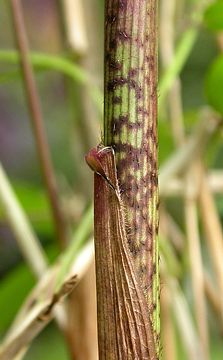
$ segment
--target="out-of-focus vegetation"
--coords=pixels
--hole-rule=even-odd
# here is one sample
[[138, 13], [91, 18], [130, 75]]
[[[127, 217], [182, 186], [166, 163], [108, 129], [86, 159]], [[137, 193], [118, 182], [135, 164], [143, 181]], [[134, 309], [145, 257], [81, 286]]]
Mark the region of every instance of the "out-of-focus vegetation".
[[[26, 27], [31, 51], [31, 57], [41, 101], [43, 116], [59, 188], [61, 206], [66, 217], [70, 235], [74, 233], [91, 201], [92, 191], [92, 178], [84, 162], [84, 155], [89, 149], [100, 141], [102, 125], [103, 99], [103, 0], [83, 0], [83, 28], [79, 31], [83, 41], [81, 47], [78, 42], [71, 44], [67, 17], [64, 9], [65, 1], [43, 0], [22, 0]], [[195, 152], [179, 174], [170, 179], [169, 190], [161, 191], [161, 224], [160, 228], [163, 307], [163, 351], [166, 359], [191, 359], [189, 353], [201, 343], [193, 343], [200, 335], [202, 348], [206, 336], [206, 343], [204, 359], [208, 359], [207, 353], [210, 345], [210, 359], [221, 359], [223, 355], [223, 316], [221, 307], [223, 296], [219, 287], [219, 276], [223, 276], [217, 272], [211, 252], [214, 246], [210, 238], [215, 235], [217, 221], [222, 242], [223, 198], [223, 154], [222, 131], [219, 126], [202, 149], [195, 149], [200, 155], [197, 160]], [[183, 0], [160, 0], [160, 81], [158, 89], [160, 99], [159, 116], [159, 152], [160, 172], [172, 155], [178, 151], [196, 131], [198, 122], [211, 122], [213, 118], [221, 118], [223, 111], [223, 1]], [[25, 96], [19, 62], [19, 56], [15, 45], [9, 1], [0, 1], [0, 149], [1, 161], [19, 201], [28, 217], [51, 263], [57, 258], [59, 251], [55, 238], [53, 222], [47, 195], [43, 183]], [[36, 281], [24, 259], [0, 203], [0, 313], [0, 334], [3, 339], [26, 295], [30, 292]], [[68, 352], [63, 337], [53, 322], [37, 338], [27, 353], [25, 359], [69, 359]], [[207, 230], [207, 215], [202, 207], [210, 203], [200, 200], [199, 188], [204, 192], [206, 187], [196, 186], [199, 181], [200, 165], [205, 173], [204, 177], [210, 179], [208, 187], [214, 208], [217, 212], [217, 220], [212, 219], [212, 229]], [[207, 313], [198, 314], [198, 300], [201, 295]], [[193, 236], [198, 246], [193, 254]], [[201, 324], [204, 324], [207, 334], [202, 333]], [[201, 289], [196, 293], [196, 286], [202, 282]], [[197, 270], [196, 265], [200, 261], [202, 267]], [[74, 23], [77, 16], [73, 7]], [[165, 296], [165, 287], [170, 289]]]

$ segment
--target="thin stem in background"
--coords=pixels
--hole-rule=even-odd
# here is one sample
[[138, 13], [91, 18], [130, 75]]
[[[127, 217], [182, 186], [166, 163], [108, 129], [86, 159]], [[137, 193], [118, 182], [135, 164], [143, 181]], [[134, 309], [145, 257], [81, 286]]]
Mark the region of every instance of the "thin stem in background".
[[194, 360], [202, 359], [202, 355], [200, 349], [198, 345], [199, 343], [197, 334], [193, 319], [185, 296], [176, 280], [170, 277], [168, 286], [169, 286], [172, 296], [175, 319], [182, 341], [185, 351], [187, 355], [187, 359]]
[[173, 315], [175, 311], [172, 306], [173, 300], [172, 302], [173, 295], [171, 290], [169, 287], [169, 282], [170, 274], [177, 278], [179, 275], [179, 267], [178, 260], [169, 241], [168, 242], [169, 232], [167, 214], [163, 205], [160, 210], [159, 242], [160, 246], [160, 252], [162, 257], [161, 262], [161, 283], [163, 284], [161, 294], [161, 326], [162, 332], [161, 332], [164, 357], [165, 360], [177, 360], [177, 339], [175, 325], [174, 327]]
[[[165, 360], [177, 360], [176, 347], [176, 335], [174, 325], [171, 308], [172, 308], [172, 294], [167, 286], [166, 286], [162, 289], [161, 296], [161, 317], [162, 339], [162, 344], [164, 351], [164, 356]], [[162, 283], [166, 283], [165, 274], [161, 279]]]
[[42, 248], [40, 243], [33, 230], [25, 213], [17, 200], [15, 195], [12, 189], [2, 166], [0, 164], [0, 203], [8, 220], [10, 224], [19, 246], [24, 256], [24, 257], [30, 268], [37, 278], [40, 278], [44, 273], [47, 268], [47, 259]]
[[[165, 197], [179, 196], [183, 196], [184, 195], [185, 185], [185, 181], [179, 177], [178, 176], [174, 178], [173, 177], [171, 181], [166, 184], [165, 188], [163, 188], [162, 196]], [[208, 172], [207, 177], [207, 181], [212, 193], [215, 194], [222, 194], [223, 192], [223, 171], [221, 170], [215, 170], [215, 169]]]
[[201, 346], [202, 358], [208, 360], [210, 356], [209, 353], [209, 332], [207, 319], [207, 315], [204, 280], [204, 271], [200, 240], [198, 216], [197, 205], [197, 197], [199, 186], [199, 176], [196, 162], [189, 172], [186, 180], [187, 184], [186, 192], [186, 196], [184, 204], [185, 214], [186, 233], [187, 239], [190, 264], [192, 288], [194, 301], [194, 313], [198, 329], [200, 346]]
[[[200, 346], [202, 354], [202, 358], [207, 359], [209, 358], [209, 341], [207, 317], [204, 283], [203, 265], [201, 251], [198, 223], [197, 206], [196, 202], [197, 200], [196, 196], [198, 188], [198, 184], [194, 181], [198, 176], [194, 180], [193, 173], [197, 174], [196, 167], [197, 164], [195, 164], [187, 177], [187, 189], [184, 203], [186, 230], [191, 271], [191, 276], [194, 304], [194, 310], [198, 328]], [[163, 63], [163, 67], [167, 70], [174, 58], [175, 48], [175, 34], [177, 34], [177, 28], [175, 30], [176, 0], [171, 0], [167, 2], [165, 0], [162, 2], [161, 21], [161, 50]], [[169, 102], [170, 118], [174, 143], [178, 147], [184, 143], [185, 137], [185, 131], [181, 93], [181, 82], [179, 77], [176, 78], [169, 91]], [[195, 182], [197, 186], [193, 186]]]
[[[82, 251], [83, 246], [92, 231], [92, 207], [90, 207], [84, 215], [81, 223], [76, 230], [72, 240], [66, 250], [55, 263], [55, 264], [51, 266], [39, 281], [35, 288], [31, 291], [31, 295], [26, 300], [17, 314], [4, 340], [4, 344], [2, 345], [1, 350], [3, 349], [5, 343], [8, 343], [9, 339], [12, 338], [24, 322], [33, 305], [31, 304], [36, 304], [39, 300], [42, 301], [49, 295], [49, 291], [54, 289], [56, 294], [57, 293], [71, 272], [77, 272], [82, 277], [93, 259], [93, 250], [92, 243], [86, 245]], [[60, 329], [64, 331], [65, 336], [68, 336], [67, 329], [67, 318], [64, 307], [62, 306], [55, 309], [54, 314], [59, 325]], [[18, 359], [22, 358], [26, 351], [22, 351], [19, 355]], [[85, 249], [89, 249], [86, 253]]]
[[[84, 163], [80, 163], [80, 159], [87, 150], [95, 144], [99, 131], [99, 118], [101, 121], [102, 113], [93, 101], [93, 97], [89, 97], [89, 86], [92, 90], [97, 87], [97, 79], [103, 75], [101, 69], [103, 67], [97, 66], [100, 58], [98, 48], [103, 43], [99, 41], [98, 31], [100, 26], [97, 17], [97, 0], [65, 0], [62, 2], [63, 12], [63, 20], [66, 30], [65, 43], [69, 44], [69, 53], [72, 60], [79, 64], [84, 71], [89, 74], [88, 81], [80, 87], [76, 87], [73, 81], [67, 82], [67, 91], [68, 97], [72, 111], [72, 131], [70, 135], [71, 145], [74, 159], [78, 164], [79, 174], [78, 189], [89, 198], [91, 187], [89, 186], [91, 180], [88, 175], [88, 170]], [[95, 269], [95, 265], [93, 262], [82, 281], [69, 298], [67, 306], [69, 315], [68, 320], [68, 331], [69, 349], [71, 358], [75, 360], [98, 360], [97, 327], [96, 288]], [[89, 85], [92, 81], [92, 87]]]
[[198, 34], [198, 30], [192, 27], [185, 31], [177, 47], [175, 55], [171, 63], [168, 68], [163, 75], [159, 84], [160, 93], [159, 100], [159, 107], [161, 107], [172, 85], [177, 77], [181, 72], [188, 58], [195, 43], [197, 39]]
[[[223, 294], [223, 264], [222, 260], [223, 248], [223, 233], [221, 224], [212, 193], [211, 192], [206, 179], [206, 176], [203, 175], [201, 185], [201, 190], [199, 196], [200, 207], [201, 215], [201, 219], [208, 247], [212, 261], [213, 267], [215, 271], [216, 276], [216, 280], [219, 290], [219, 294]], [[223, 321], [223, 297], [219, 296], [220, 303], [221, 309], [221, 318]]]
[[219, 127], [222, 123], [222, 119], [214, 116], [209, 113], [204, 113], [204, 118], [197, 124], [193, 132], [184, 144], [171, 156], [168, 159], [160, 168], [159, 185], [159, 189], [161, 194], [165, 193], [165, 190], [173, 177], [180, 174], [185, 172], [185, 171], [189, 166], [192, 158], [196, 159], [207, 149], [207, 145], [211, 138], [216, 132]]
[[220, 331], [222, 335], [223, 333], [223, 323], [221, 313], [222, 313], [221, 308], [221, 300], [219, 296], [219, 292], [217, 287], [216, 284], [213, 284], [213, 281], [208, 273], [206, 271], [205, 275], [204, 282], [206, 294], [213, 311], [220, 324]]
[[68, 44], [70, 48], [74, 53], [75, 55], [80, 56], [86, 55], [88, 51], [89, 46], [87, 33], [86, 28], [86, 14], [84, 13], [83, 2], [82, 0], [76, 0], [75, 2], [72, 0], [64, 0], [63, 3], [64, 16], [67, 39]]
[[[161, 219], [160, 226], [161, 230], [165, 232], [170, 240], [172, 245], [173, 245], [179, 256], [182, 256], [184, 249], [184, 244], [186, 244], [186, 240], [185, 235], [182, 231], [179, 226], [172, 217], [166, 210], [162, 208], [161, 215]], [[204, 283], [206, 295], [213, 310], [216, 316], [219, 321], [221, 332], [223, 328], [223, 324], [221, 314], [221, 298], [219, 297], [218, 290], [216, 284], [214, 284], [212, 279], [207, 272], [204, 272]], [[175, 254], [171, 254], [172, 258], [171, 259], [172, 263], [171, 264], [175, 262], [174, 258]], [[173, 274], [178, 277], [181, 274], [176, 271]], [[164, 247], [167, 247], [166, 242]], [[167, 273], [170, 273], [169, 269]], [[165, 261], [167, 258], [165, 256]], [[168, 260], [171, 257], [169, 256]], [[162, 254], [165, 254], [166, 252]], [[174, 312], [174, 307], [173, 310]]]
[[[160, 51], [163, 68], [166, 72], [174, 59], [175, 53], [175, 40], [177, 32], [176, 25], [176, 8], [178, 1], [176, 0], [171, 0], [167, 1], [163, 0], [161, 3], [160, 12]], [[184, 139], [184, 125], [182, 101], [181, 92], [181, 82], [180, 77], [176, 75], [168, 94], [168, 106], [169, 114], [174, 141], [176, 145], [181, 145]]]
[[64, 217], [60, 207], [57, 186], [49, 149], [44, 128], [40, 102], [34, 78], [32, 67], [29, 58], [29, 51], [21, 5], [20, 0], [11, 0], [12, 14], [15, 30], [15, 35], [21, 59], [21, 64], [28, 104], [30, 109], [32, 123], [42, 171], [44, 181], [48, 194], [53, 216], [55, 229], [58, 242], [61, 248], [63, 248], [66, 242], [67, 235], [66, 230], [66, 225]]

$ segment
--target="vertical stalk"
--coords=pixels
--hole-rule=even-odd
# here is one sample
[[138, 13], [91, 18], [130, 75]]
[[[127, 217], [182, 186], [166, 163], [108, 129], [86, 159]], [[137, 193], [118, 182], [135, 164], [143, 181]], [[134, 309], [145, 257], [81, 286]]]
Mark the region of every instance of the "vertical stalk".
[[159, 284], [158, 261], [158, 244], [156, 239], [158, 230], [158, 192], [157, 169], [157, 0], [107, 0], [105, 12], [105, 90], [104, 139], [105, 146], [112, 146], [115, 154], [118, 181], [126, 218], [127, 241], [135, 271], [147, 302], [149, 315], [153, 325], [155, 340], [158, 350], [159, 336]]
[[32, 67], [30, 62], [29, 49], [24, 22], [22, 8], [20, 0], [11, 0], [12, 17], [15, 30], [15, 36], [20, 56], [21, 68], [23, 75], [25, 89], [32, 122], [35, 139], [43, 178], [48, 195], [53, 217], [56, 234], [60, 247], [63, 248], [66, 242], [67, 235], [66, 228], [66, 222], [60, 207], [58, 197], [58, 193], [55, 175], [43, 123], [43, 119], [41, 111], [41, 107], [33, 72]]

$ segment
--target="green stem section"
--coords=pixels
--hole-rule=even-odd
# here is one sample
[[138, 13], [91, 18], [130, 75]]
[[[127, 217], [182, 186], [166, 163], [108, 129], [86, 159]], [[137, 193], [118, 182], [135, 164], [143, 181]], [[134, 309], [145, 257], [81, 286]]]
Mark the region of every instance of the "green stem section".
[[104, 141], [106, 146], [112, 146], [115, 152], [118, 179], [123, 203], [126, 214], [126, 229], [128, 236], [128, 243], [135, 269], [148, 304], [148, 309], [153, 324], [154, 334], [158, 350], [159, 336], [159, 288], [157, 235], [158, 227], [158, 213], [157, 209], [158, 198], [157, 163], [157, 21], [157, 0], [107, 0], [105, 15], [105, 106], [104, 129]]
[[43, 275], [47, 267], [47, 260], [45, 256], [44, 252], [39, 241], [34, 232], [25, 213], [19, 203], [13, 190], [1, 164], [0, 165], [0, 206], [3, 210], [15, 236], [19, 246], [28, 264], [35, 275], [39, 278]]

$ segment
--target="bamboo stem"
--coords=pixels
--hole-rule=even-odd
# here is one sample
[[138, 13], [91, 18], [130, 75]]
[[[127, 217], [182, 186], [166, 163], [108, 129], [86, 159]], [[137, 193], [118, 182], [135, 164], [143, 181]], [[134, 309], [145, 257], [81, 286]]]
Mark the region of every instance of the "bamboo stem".
[[139, 359], [157, 360], [159, 356], [157, 349], [151, 314], [148, 310], [148, 307], [130, 251], [128, 244], [121, 196], [118, 183], [115, 161], [114, 150], [110, 147], [105, 147], [100, 146], [91, 150], [86, 157], [86, 161], [95, 172], [95, 237], [96, 267], [98, 314], [99, 354], [99, 359], [118, 359], [122, 357], [126, 359], [130, 358]]
[[159, 339], [159, 301], [158, 248], [156, 237], [158, 229], [157, 207], [158, 199], [157, 176], [157, 37], [157, 0], [142, 1], [138, 0], [123, 1], [107, 0], [105, 14], [105, 102], [104, 139], [105, 145], [111, 145], [115, 152], [118, 178], [126, 215], [126, 222], [129, 229], [128, 243], [133, 261], [146, 297], [153, 321], [154, 331]]

